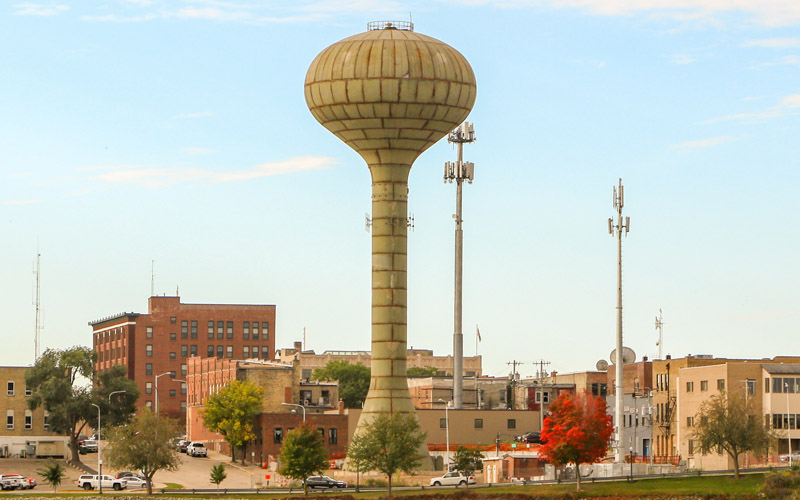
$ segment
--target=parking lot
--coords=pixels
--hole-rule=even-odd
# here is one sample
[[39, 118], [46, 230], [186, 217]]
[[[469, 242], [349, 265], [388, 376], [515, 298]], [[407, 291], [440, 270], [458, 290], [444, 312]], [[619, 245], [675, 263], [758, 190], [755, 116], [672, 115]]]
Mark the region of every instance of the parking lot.
[[[209, 481], [211, 467], [221, 462], [225, 463], [228, 476], [221, 484], [220, 488], [252, 488], [255, 483], [264, 481], [264, 477], [268, 472], [256, 467], [249, 466], [243, 467], [239, 464], [232, 466], [228, 457], [209, 450], [209, 458], [195, 457], [189, 457], [184, 454], [179, 454], [181, 465], [177, 471], [158, 471], [154, 478], [154, 488], [166, 488], [168, 483], [173, 483], [189, 489], [194, 488], [198, 489], [217, 488], [214, 484]], [[5, 458], [0, 460], [0, 474], [18, 474], [35, 478], [38, 483], [34, 491], [52, 491], [51, 487], [42, 480], [36, 471], [46, 466], [48, 459], [33, 459]], [[78, 477], [85, 472], [66, 464], [66, 477], [57, 491], [78, 491], [77, 484]], [[81, 456], [81, 462], [97, 470], [97, 454], [92, 453]], [[104, 465], [104, 474], [119, 472], [116, 470], [110, 470]], [[65, 464], [63, 460], [58, 461]]]

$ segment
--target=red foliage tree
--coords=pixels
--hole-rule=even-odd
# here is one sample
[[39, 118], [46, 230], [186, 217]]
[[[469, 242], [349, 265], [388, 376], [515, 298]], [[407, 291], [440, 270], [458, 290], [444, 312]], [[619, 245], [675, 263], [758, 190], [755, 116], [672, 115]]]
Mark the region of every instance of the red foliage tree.
[[544, 421], [544, 427], [541, 434], [543, 444], [540, 449], [540, 453], [555, 465], [564, 465], [573, 462], [576, 466], [577, 490], [581, 489], [579, 465], [583, 463], [593, 463], [606, 455], [613, 428], [612, 416], [607, 413], [607, 405], [601, 397], [592, 395], [585, 391], [583, 394], [563, 392], [549, 407], [550, 414]]

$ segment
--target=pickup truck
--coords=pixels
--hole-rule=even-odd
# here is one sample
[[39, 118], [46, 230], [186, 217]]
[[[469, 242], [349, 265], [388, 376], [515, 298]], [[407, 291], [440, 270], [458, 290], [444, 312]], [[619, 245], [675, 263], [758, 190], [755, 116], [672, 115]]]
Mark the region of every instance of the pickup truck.
[[[108, 489], [121, 490], [127, 488], [127, 481], [123, 478], [115, 478], [114, 476], [106, 475], [102, 475], [102, 485], [104, 489]], [[78, 487], [86, 490], [90, 490], [99, 488], [100, 480], [98, 475], [81, 475], [78, 480]]]
[[27, 489], [28, 487], [27, 482], [25, 478], [17, 474], [0, 474], [0, 489], [4, 490]]

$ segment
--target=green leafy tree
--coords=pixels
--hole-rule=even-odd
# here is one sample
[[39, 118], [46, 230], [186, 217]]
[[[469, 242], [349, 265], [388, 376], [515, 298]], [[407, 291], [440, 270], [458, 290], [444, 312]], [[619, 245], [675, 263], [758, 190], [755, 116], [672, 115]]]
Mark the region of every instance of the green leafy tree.
[[751, 403], [739, 394], [720, 391], [720, 393], [709, 398], [700, 407], [694, 419], [695, 423], [692, 435], [695, 440], [700, 451], [705, 454], [710, 452], [727, 453], [733, 461], [735, 478], [739, 478], [739, 458], [742, 453], [753, 452], [758, 456], [763, 456], [768, 449], [770, 442], [775, 437], [763, 421], [753, 410]]
[[172, 439], [179, 435], [179, 426], [175, 420], [157, 416], [146, 408], [139, 411], [130, 423], [112, 429], [107, 433], [108, 445], [104, 451], [103, 456], [111, 466], [117, 469], [139, 470], [145, 477], [148, 495], [152, 495], [152, 479], [155, 473], [160, 470], [176, 471], [181, 463], [178, 453], [170, 443]]
[[[78, 437], [87, 426], [97, 428], [97, 409], [91, 404], [97, 404], [100, 408], [103, 422], [113, 425], [127, 421], [133, 413], [139, 393], [135, 383], [127, 378], [124, 366], [117, 366], [96, 375], [94, 368], [96, 354], [91, 348], [77, 346], [64, 350], [47, 349], [26, 373], [26, 386], [33, 392], [27, 403], [31, 410], [42, 407], [49, 413], [48, 422], [52, 431], [69, 437], [69, 445], [72, 460], [79, 463]], [[113, 403], [109, 404], [108, 395], [115, 390], [125, 390], [124, 394], [115, 395]]]
[[419, 464], [422, 458], [418, 451], [425, 441], [426, 435], [421, 429], [415, 415], [406, 413], [381, 413], [363, 427], [359, 440], [363, 438], [363, 456], [366, 462], [366, 470], [376, 470], [387, 476], [388, 484], [388, 495], [392, 497], [392, 477], [399, 472], [412, 473]]
[[[459, 446], [454, 456], [454, 469], [463, 475], [468, 477], [473, 475], [475, 471], [482, 468], [482, 463], [483, 455], [479, 450], [469, 449], [463, 446]], [[466, 486], [468, 489], [469, 483], [467, 480]]]
[[581, 490], [580, 463], [592, 463], [605, 456], [613, 429], [612, 417], [608, 414], [605, 401], [600, 396], [593, 396], [585, 391], [581, 393], [562, 393], [549, 407], [550, 414], [544, 421], [544, 427], [541, 434], [543, 445], [539, 451], [555, 465], [575, 464], [577, 491]]
[[227, 473], [225, 469], [225, 463], [220, 463], [211, 467], [210, 478], [210, 482], [217, 485], [217, 491], [219, 491], [219, 487], [220, 483], [224, 481], [227, 477]]
[[245, 461], [245, 445], [256, 437], [253, 431], [255, 417], [261, 412], [264, 390], [263, 388], [249, 381], [234, 380], [226, 384], [222, 389], [208, 397], [205, 403], [205, 408], [201, 414], [206, 428], [215, 432], [219, 432], [231, 446], [232, 452], [231, 461], [236, 462], [236, 448], [241, 449], [242, 465]]
[[407, 370], [407, 375], [412, 376], [435, 376], [438, 374], [438, 370], [434, 367], [409, 367]]
[[369, 448], [369, 444], [364, 433], [354, 434], [347, 447], [347, 460], [346, 465], [347, 469], [357, 473], [355, 491], [360, 492], [360, 472], [370, 470], [372, 450]]
[[321, 380], [338, 381], [338, 390], [339, 396], [343, 401], [346, 408], [360, 408], [367, 395], [370, 383], [370, 369], [362, 364], [352, 364], [342, 360], [334, 360], [328, 362], [323, 368], [314, 370], [312, 377], [315, 380]]
[[37, 472], [42, 478], [46, 482], [52, 486], [54, 494], [56, 492], [58, 487], [63, 481], [66, 475], [65, 468], [59, 463], [52, 459], [51, 458], [43, 469], [38, 469]]
[[310, 475], [317, 473], [328, 466], [328, 455], [321, 434], [314, 425], [304, 423], [299, 427], [288, 432], [283, 440], [279, 460], [281, 464], [279, 472], [283, 475], [292, 479], [303, 481], [305, 495], [308, 496], [308, 487], [305, 479]]

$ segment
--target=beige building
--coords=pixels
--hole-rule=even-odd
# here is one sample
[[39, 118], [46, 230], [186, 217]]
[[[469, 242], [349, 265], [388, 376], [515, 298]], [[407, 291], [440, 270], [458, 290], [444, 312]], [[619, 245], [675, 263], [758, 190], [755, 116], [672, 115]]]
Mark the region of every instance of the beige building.
[[[310, 379], [314, 369], [323, 368], [329, 361], [342, 360], [354, 364], [362, 364], [370, 368], [371, 362], [371, 351], [326, 351], [321, 354], [317, 354], [312, 350], [302, 350], [302, 342], [294, 342], [294, 346], [290, 348], [282, 348], [277, 350], [275, 358], [287, 364], [298, 360], [303, 378]], [[432, 367], [437, 369], [439, 375], [452, 375], [453, 365], [453, 356], [435, 356], [432, 350], [422, 349], [414, 349], [413, 347], [407, 350], [407, 368], [418, 367], [425, 368]], [[464, 377], [480, 377], [482, 373], [482, 356], [464, 356], [463, 361], [463, 369]], [[467, 384], [465, 380], [465, 393]]]
[[[734, 464], [727, 454], [701, 454], [693, 437], [693, 428], [697, 422], [697, 414], [703, 402], [723, 391], [730, 393], [738, 392], [746, 397], [755, 414], [760, 415], [776, 430], [780, 438], [771, 452], [787, 453], [789, 448], [786, 433], [790, 434], [794, 451], [800, 443], [800, 433], [797, 428], [800, 411], [800, 359], [793, 357], [777, 357], [773, 359], [749, 360], [717, 360], [721, 363], [679, 368], [673, 387], [676, 399], [674, 425], [676, 440], [676, 454], [686, 461], [688, 467], [710, 470], [731, 468]], [[758, 463], [759, 458], [750, 454], [739, 461], [741, 466]]]
[[47, 420], [47, 414], [41, 406], [33, 411], [28, 408], [28, 401], [31, 395], [25, 384], [25, 374], [28, 368], [5, 366], [0, 368], [0, 379], [6, 384], [6, 391], [0, 395], [0, 409], [5, 415], [5, 424], [0, 430], [0, 457], [19, 456], [64, 456], [67, 438], [50, 432]]
[[[462, 401], [465, 409], [505, 409], [508, 394], [509, 378], [480, 377], [464, 378]], [[430, 409], [435, 408], [444, 408], [447, 402], [453, 400], [453, 376], [416, 377], [412, 376], [407, 379], [412, 400], [416, 408]]]

